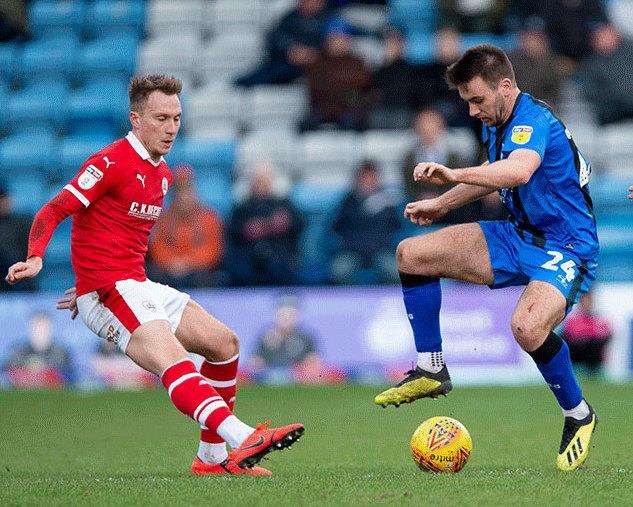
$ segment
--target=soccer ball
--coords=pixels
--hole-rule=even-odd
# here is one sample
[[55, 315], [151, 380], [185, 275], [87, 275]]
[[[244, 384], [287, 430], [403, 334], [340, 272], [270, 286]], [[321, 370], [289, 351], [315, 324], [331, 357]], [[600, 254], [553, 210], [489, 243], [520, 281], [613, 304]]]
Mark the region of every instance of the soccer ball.
[[413, 459], [421, 470], [432, 472], [457, 472], [461, 470], [469, 459], [472, 449], [472, 441], [468, 431], [464, 425], [455, 419], [444, 416], [437, 416], [426, 420], [415, 430], [410, 442]]

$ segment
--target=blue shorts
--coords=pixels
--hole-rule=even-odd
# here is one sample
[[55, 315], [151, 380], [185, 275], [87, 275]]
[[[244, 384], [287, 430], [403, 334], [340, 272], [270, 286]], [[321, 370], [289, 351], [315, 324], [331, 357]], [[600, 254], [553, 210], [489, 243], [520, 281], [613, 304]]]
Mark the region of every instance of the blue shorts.
[[553, 241], [547, 240], [544, 244], [536, 245], [532, 240], [532, 236], [528, 233], [520, 235], [518, 230], [510, 221], [480, 221], [480, 225], [484, 234], [487, 244], [494, 276], [493, 289], [511, 286], [526, 285], [533, 280], [545, 281], [557, 288], [567, 300], [567, 312], [576, 303], [582, 294], [586, 293], [594, 280], [597, 263], [593, 261], [582, 261], [574, 253]]

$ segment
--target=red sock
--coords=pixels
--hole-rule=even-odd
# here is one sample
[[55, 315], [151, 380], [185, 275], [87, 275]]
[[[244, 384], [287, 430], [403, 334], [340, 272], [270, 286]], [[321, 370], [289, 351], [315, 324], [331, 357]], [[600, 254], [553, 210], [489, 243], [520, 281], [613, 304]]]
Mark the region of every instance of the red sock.
[[169, 395], [172, 402], [177, 409], [206, 427], [214, 430], [232, 413], [220, 395], [204, 378], [196, 369], [194, 363], [187, 358], [166, 369], [161, 376], [161, 380]]
[[[233, 411], [236, 393], [236, 379], [238, 366], [239, 356], [237, 355], [227, 360], [219, 362], [209, 362], [205, 360], [201, 365], [200, 372], [207, 380], [210, 385], [214, 387], [217, 392], [226, 403], [230, 410]], [[221, 443], [225, 441], [217, 434], [215, 430], [208, 427], [201, 428], [200, 440], [209, 443]]]

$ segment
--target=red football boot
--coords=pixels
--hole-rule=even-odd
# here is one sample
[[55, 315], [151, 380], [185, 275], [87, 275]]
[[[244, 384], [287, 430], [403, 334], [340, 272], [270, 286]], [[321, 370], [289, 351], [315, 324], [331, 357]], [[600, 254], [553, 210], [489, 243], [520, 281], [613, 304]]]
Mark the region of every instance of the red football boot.
[[194, 475], [220, 475], [224, 474], [235, 475], [262, 476], [272, 476], [272, 472], [266, 468], [255, 466], [251, 468], [244, 468], [240, 467], [233, 461], [228, 459], [221, 463], [217, 464], [213, 464], [205, 463], [196, 456], [193, 461], [191, 467], [191, 473]]
[[229, 454], [229, 460], [235, 462], [238, 466], [247, 468], [255, 465], [268, 453], [275, 450], [279, 450], [290, 447], [294, 442], [300, 438], [304, 431], [304, 426], [300, 424], [292, 424], [277, 428], [268, 428], [267, 422], [257, 426], [254, 432], [238, 447], [232, 450]]

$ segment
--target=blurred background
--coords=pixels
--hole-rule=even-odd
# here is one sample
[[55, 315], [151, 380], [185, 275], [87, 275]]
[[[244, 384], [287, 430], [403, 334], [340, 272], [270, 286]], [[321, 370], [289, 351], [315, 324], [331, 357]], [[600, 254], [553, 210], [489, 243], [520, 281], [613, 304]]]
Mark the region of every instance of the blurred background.
[[[176, 180], [152, 238], [147, 270], [151, 278], [189, 291], [205, 308], [238, 332], [242, 343], [242, 381], [272, 383], [382, 383], [402, 375], [414, 358], [413, 341], [400, 296], [393, 251], [402, 238], [431, 231], [413, 226], [402, 218], [403, 204], [447, 190], [413, 185], [410, 173], [417, 162], [431, 159], [455, 168], [481, 162], [478, 125], [470, 120], [457, 94], [448, 90], [443, 78], [445, 68], [471, 45], [488, 41], [508, 51], [521, 89], [549, 102], [593, 164], [592, 188], [602, 252], [595, 290], [561, 326], [580, 371], [615, 381], [629, 379], [633, 365], [633, 204], [626, 200], [626, 189], [633, 181], [633, 1], [629, 0], [178, 0], [2, 0], [0, 4], [0, 270], [25, 257], [29, 227], [34, 213], [70, 179], [88, 156], [129, 131], [127, 85], [133, 73], [170, 73], [184, 81], [182, 131], [168, 158]], [[156, 381], [78, 322], [54, 310], [55, 298], [74, 283], [69, 254], [70, 219], [56, 230], [38, 280], [12, 288], [0, 281], [0, 386], [9, 387], [144, 388]], [[442, 322], [447, 358], [457, 382], [514, 384], [539, 381], [538, 373], [512, 339], [508, 319], [521, 289], [495, 290], [445, 282]], [[497, 195], [449, 214], [439, 225], [504, 217]]]

